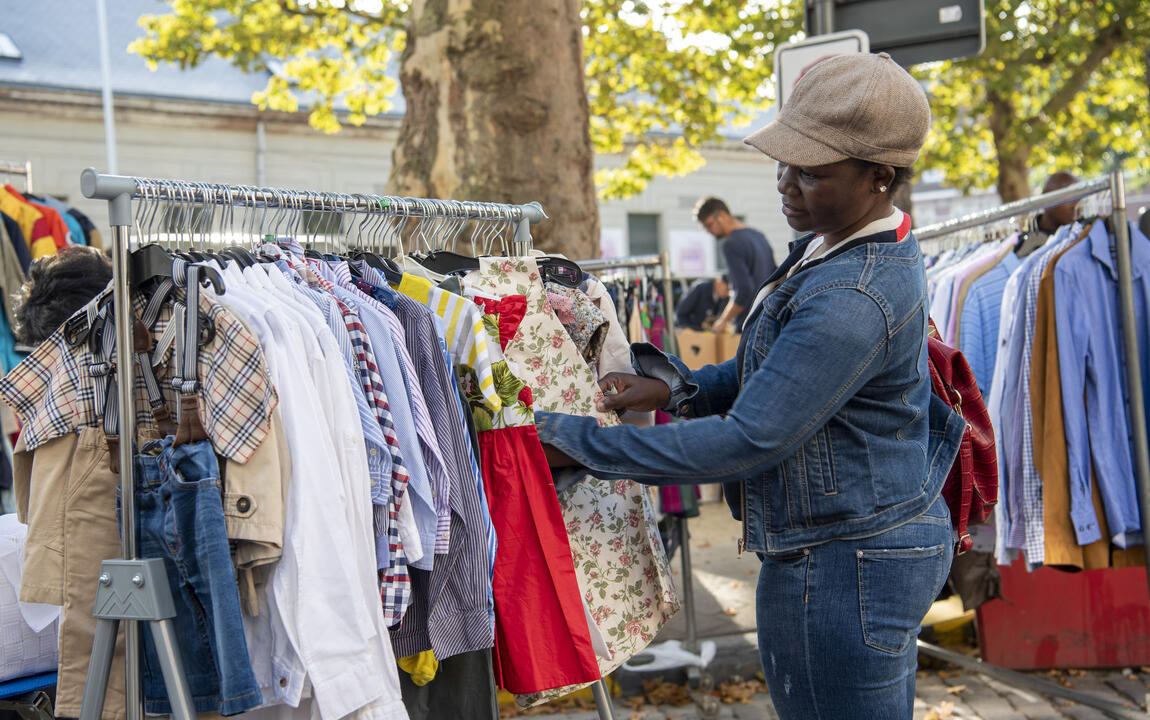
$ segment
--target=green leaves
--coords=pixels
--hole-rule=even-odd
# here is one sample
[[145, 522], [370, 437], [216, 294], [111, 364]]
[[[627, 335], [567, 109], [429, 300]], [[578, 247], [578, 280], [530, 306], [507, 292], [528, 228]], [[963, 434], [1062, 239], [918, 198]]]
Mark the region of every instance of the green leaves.
[[699, 150], [706, 144], [718, 140], [720, 129], [746, 122], [772, 101], [773, 46], [800, 32], [802, 21], [801, 3], [796, 0], [768, 4], [730, 0], [691, 0], [643, 3], [614, 0], [587, 0], [583, 10], [587, 84], [593, 146], [597, 153], [623, 155], [622, 163], [595, 174], [601, 198], [625, 197], [642, 191], [652, 177], [682, 175], [700, 168], [704, 162]]
[[[625, 197], [642, 191], [653, 177], [683, 175], [702, 167], [701, 147], [718, 139], [720, 129], [748, 120], [771, 100], [772, 48], [801, 30], [801, 1], [680, 0], [643, 3], [630, 0], [586, 0], [583, 10], [587, 92], [592, 114], [590, 133], [596, 152], [622, 155], [622, 162], [596, 175], [602, 197]], [[343, 123], [362, 124], [368, 116], [388, 111], [398, 84], [386, 69], [406, 44], [408, 1], [365, 2], [361, 0], [170, 0], [169, 12], [141, 18], [145, 35], [129, 47], [152, 63], [171, 62], [187, 69], [214, 55], [250, 72], [271, 71], [267, 86], [251, 98], [261, 109], [294, 112], [307, 106], [310, 125], [325, 132], [336, 132]], [[461, 32], [483, 29], [461, 27]]]
[[[267, 87], [253, 95], [252, 101], [261, 108], [295, 113], [303, 100], [310, 108], [309, 124], [326, 132], [337, 132], [342, 122], [361, 125], [367, 116], [386, 112], [399, 85], [386, 71], [394, 52], [402, 48], [401, 29], [407, 6], [405, 2], [365, 3], [351, 0], [171, 0], [169, 15], [145, 15], [139, 22], [147, 34], [131, 44], [128, 49], [145, 57], [153, 67], [160, 60], [191, 68], [210, 56], [218, 56], [249, 72], [271, 71]], [[349, 110], [337, 117], [336, 104], [341, 103]]]
[[1143, 173], [1150, 169], [1150, 149], [1145, 131], [1150, 122], [1144, 49], [1150, 42], [1150, 4], [1136, 0], [987, 0], [987, 49], [981, 57], [918, 68], [914, 74], [927, 83], [935, 123], [919, 166], [943, 169], [947, 184], [966, 190], [991, 187], [999, 181], [1002, 163], [1024, 163], [1035, 186], [1052, 171], [1067, 169], [1082, 177], [1096, 176], [1120, 161], [1126, 170]]
[[[918, 169], [941, 168], [949, 185], [965, 190], [991, 187], [1000, 179], [999, 163], [1027, 164], [1034, 184], [1051, 171], [1069, 168], [1081, 176], [1098, 175], [1119, 160], [1131, 171], [1150, 172], [1150, 147], [1145, 48], [1150, 44], [1150, 4], [1139, 0], [987, 0], [987, 50], [977, 58], [918, 67], [914, 72], [928, 87], [935, 122]], [[802, 0], [584, 0], [582, 15], [591, 142], [606, 164], [594, 176], [602, 198], [622, 198], [641, 192], [654, 177], [684, 175], [703, 166], [702, 148], [720, 139], [720, 130], [746, 122], [773, 101], [773, 53], [775, 46], [802, 34]], [[145, 35], [129, 47], [153, 63], [168, 62], [188, 68], [216, 55], [248, 71], [272, 71], [266, 88], [252, 97], [261, 108], [293, 112], [306, 105], [311, 125], [328, 133], [388, 110], [398, 85], [386, 69], [405, 45], [408, 2], [351, 0], [171, 0], [168, 13], [141, 18]], [[461, 20], [460, 32], [482, 32]]]

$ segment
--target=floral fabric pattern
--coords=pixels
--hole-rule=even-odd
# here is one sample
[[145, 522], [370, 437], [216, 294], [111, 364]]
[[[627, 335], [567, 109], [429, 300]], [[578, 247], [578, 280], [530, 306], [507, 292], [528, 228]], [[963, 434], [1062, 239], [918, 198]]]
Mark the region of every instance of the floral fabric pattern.
[[606, 316], [585, 293], [577, 289], [569, 288], [553, 282], [549, 282], [544, 285], [550, 303], [557, 317], [568, 332], [585, 361], [593, 368], [597, 368], [607, 337], [609, 326]]
[[[650, 501], [641, 486], [629, 480], [603, 481], [588, 477], [559, 495], [581, 593], [612, 654], [611, 660], [599, 658], [600, 671], [605, 676], [651, 643], [660, 629], [680, 608]], [[551, 307], [534, 258], [480, 258], [480, 269], [468, 276], [468, 282], [478, 291], [499, 296], [525, 295], [528, 309], [517, 331], [504, 350], [506, 359], [532, 389], [536, 409], [595, 417], [604, 426], [619, 424], [615, 414], [598, 412], [594, 404], [600, 392], [594, 374]], [[531, 706], [573, 692], [579, 685], [516, 697], [521, 706]]]

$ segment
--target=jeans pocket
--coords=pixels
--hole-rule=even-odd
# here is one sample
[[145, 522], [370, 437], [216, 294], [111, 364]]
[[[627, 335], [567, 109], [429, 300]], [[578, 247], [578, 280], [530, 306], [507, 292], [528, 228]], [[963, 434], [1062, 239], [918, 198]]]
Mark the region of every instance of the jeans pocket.
[[922, 620], [938, 593], [943, 579], [941, 575], [946, 564], [944, 553], [950, 551], [942, 545], [921, 547], [857, 550], [860, 616], [864, 642], [873, 649], [896, 655], [903, 653], [916, 634]]

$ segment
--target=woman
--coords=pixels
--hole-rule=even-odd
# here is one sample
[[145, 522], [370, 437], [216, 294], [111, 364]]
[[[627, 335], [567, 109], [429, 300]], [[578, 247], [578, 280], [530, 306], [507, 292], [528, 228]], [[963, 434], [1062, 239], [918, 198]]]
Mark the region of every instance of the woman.
[[808, 234], [794, 243], [789, 257], [760, 292], [746, 323], [737, 359], [693, 372], [649, 347], [635, 346], [636, 376], [612, 375], [604, 378], [604, 408], [666, 409], [696, 420], [651, 428], [600, 428], [588, 418], [540, 413], [536, 422], [553, 464], [583, 464], [598, 478], [630, 477], [647, 483], [724, 482], [726, 499], [743, 525], [742, 545], [762, 558], [756, 609], [760, 652], [772, 699], [781, 719], [912, 718], [918, 625], [946, 579], [955, 547], [949, 512], [940, 492], [962, 436], [962, 420], [931, 394], [927, 358], [924, 266], [908, 217], [892, 205], [891, 192], [907, 179], [929, 128], [929, 106], [920, 86], [885, 54], [839, 56], [816, 63], [801, 77], [777, 119], [745, 141], [779, 162], [778, 187], [789, 226]]

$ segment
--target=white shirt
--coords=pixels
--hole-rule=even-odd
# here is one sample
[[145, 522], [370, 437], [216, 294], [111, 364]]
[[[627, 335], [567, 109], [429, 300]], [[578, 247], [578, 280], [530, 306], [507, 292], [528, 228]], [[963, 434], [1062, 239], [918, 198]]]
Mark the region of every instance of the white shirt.
[[[337, 720], [346, 716], [374, 720], [406, 720], [394, 657], [382, 614], [376, 578], [369, 475], [358, 415], [337, 344], [317, 310], [295, 299], [293, 290], [279, 286], [257, 266], [245, 270], [242, 279], [228, 272], [229, 292], [221, 298], [249, 318], [265, 349], [272, 378], [280, 394], [280, 409], [292, 461], [292, 476], [286, 500], [284, 555], [271, 571], [266, 586], [266, 612], [255, 618], [244, 617], [250, 652], [267, 701], [274, 699], [300, 709], [297, 715]], [[305, 699], [309, 683], [315, 700]]]

